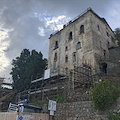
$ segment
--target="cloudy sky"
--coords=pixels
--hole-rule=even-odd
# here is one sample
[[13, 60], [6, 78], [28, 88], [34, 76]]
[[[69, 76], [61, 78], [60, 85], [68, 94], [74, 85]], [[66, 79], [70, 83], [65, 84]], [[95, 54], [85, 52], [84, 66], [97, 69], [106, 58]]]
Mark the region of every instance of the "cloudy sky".
[[120, 0], [0, 0], [0, 77], [9, 77], [9, 74], [11, 70], [11, 65], [12, 59], [14, 59], [18, 56], [19, 56], [21, 51], [25, 48], [29, 49], [30, 50], [34, 49], [37, 51], [41, 51], [46, 59], [47, 57], [48, 59], [49, 38], [50, 34], [57, 30], [61, 29], [63, 25], [71, 20], [87, 9], [89, 7], [91, 7], [100, 17], [104, 17], [113, 30], [118, 27], [120, 27]]

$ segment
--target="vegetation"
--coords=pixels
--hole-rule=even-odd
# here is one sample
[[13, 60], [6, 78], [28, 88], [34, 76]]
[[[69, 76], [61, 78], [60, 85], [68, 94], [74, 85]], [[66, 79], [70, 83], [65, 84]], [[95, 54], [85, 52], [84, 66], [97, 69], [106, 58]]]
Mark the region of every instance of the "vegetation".
[[42, 106], [47, 102], [45, 101], [46, 100], [42, 101], [38, 98], [36, 98], [32, 99], [32, 100], [29, 104], [35, 105], [38, 106]]
[[66, 102], [65, 96], [64, 93], [58, 96], [56, 101], [58, 102], [56, 103], [62, 103]]
[[108, 120], [120, 120], [120, 113], [112, 114], [114, 113], [109, 113], [108, 116]]
[[16, 103], [16, 96], [17, 94], [16, 93], [8, 97], [4, 100], [2, 105], [1, 106], [1, 110], [3, 111], [7, 111], [8, 109], [8, 107], [11, 101], [11, 103]]
[[114, 32], [115, 36], [115, 39], [118, 40], [118, 44], [120, 47], [120, 28], [116, 28]]
[[19, 57], [16, 57], [16, 59], [13, 59], [12, 64], [13, 65], [11, 74], [14, 82], [14, 89], [20, 91], [22, 91], [26, 89], [29, 89], [31, 80], [36, 79], [36, 77], [42, 77], [47, 64], [47, 60], [42, 58], [44, 57], [43, 56], [41, 52], [38, 53], [37, 51], [33, 50], [31, 52], [27, 49], [24, 49], [21, 53]]
[[94, 103], [95, 108], [99, 110], [106, 110], [108, 108], [115, 102], [119, 95], [119, 91], [118, 88], [117, 88], [108, 81], [101, 81], [100, 83], [99, 81], [99, 85], [98, 83], [95, 88], [93, 90], [92, 95], [92, 99]]

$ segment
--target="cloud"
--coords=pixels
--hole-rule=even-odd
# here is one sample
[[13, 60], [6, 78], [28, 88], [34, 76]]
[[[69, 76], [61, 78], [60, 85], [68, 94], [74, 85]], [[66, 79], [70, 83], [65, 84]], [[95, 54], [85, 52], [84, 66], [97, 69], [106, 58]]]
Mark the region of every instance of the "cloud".
[[119, 0], [89, 0], [76, 0], [72, 1], [68, 0], [59, 0], [61, 1], [55, 0], [5, 0], [0, 0], [0, 47], [1, 45], [0, 52], [1, 59], [0, 62], [1, 68], [0, 73], [3, 74], [9, 73], [11, 68], [10, 64], [13, 58], [14, 59], [16, 58], [15, 57], [19, 56], [21, 51], [25, 48], [32, 50], [32, 49], [36, 49], [37, 51], [41, 51], [46, 58], [48, 57], [49, 41], [48, 37], [49, 38], [50, 34], [57, 30], [60, 30], [63, 26], [65, 24], [88, 8], [88, 7], [92, 7], [95, 12], [100, 16], [105, 17], [108, 22], [113, 29], [118, 26], [119, 28], [120, 24], [119, 23], [120, 19], [119, 15], [120, 11], [119, 5]]

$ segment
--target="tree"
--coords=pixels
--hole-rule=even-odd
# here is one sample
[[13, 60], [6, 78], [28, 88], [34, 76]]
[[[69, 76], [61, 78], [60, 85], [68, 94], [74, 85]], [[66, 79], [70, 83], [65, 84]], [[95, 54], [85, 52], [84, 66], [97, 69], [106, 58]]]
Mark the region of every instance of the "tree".
[[118, 40], [118, 44], [120, 47], [120, 28], [116, 28], [114, 32], [115, 36], [115, 39]]
[[26, 89], [29, 89], [31, 80], [38, 78], [43, 77], [44, 70], [46, 69], [47, 63], [47, 59], [43, 59], [43, 56], [41, 52], [38, 53], [37, 51], [33, 50], [31, 52], [27, 49], [24, 49], [21, 53], [19, 57], [16, 57], [16, 59], [13, 59], [12, 64], [13, 65], [11, 74], [14, 82], [14, 89], [19, 90], [17, 91], [22, 91]]
[[119, 91], [118, 88], [117, 88], [114, 86], [108, 81], [101, 81], [100, 83], [96, 85], [96, 86], [93, 90], [92, 95], [92, 99], [94, 103], [95, 108], [99, 110], [106, 110], [108, 108], [115, 102], [119, 95]]

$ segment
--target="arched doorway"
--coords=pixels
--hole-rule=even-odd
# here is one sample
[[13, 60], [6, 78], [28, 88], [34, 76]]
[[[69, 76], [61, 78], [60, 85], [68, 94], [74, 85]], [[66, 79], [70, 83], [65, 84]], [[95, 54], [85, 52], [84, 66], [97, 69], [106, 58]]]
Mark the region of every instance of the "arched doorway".
[[101, 71], [105, 74], [107, 74], [107, 63], [103, 62], [102, 64], [101, 62]]

